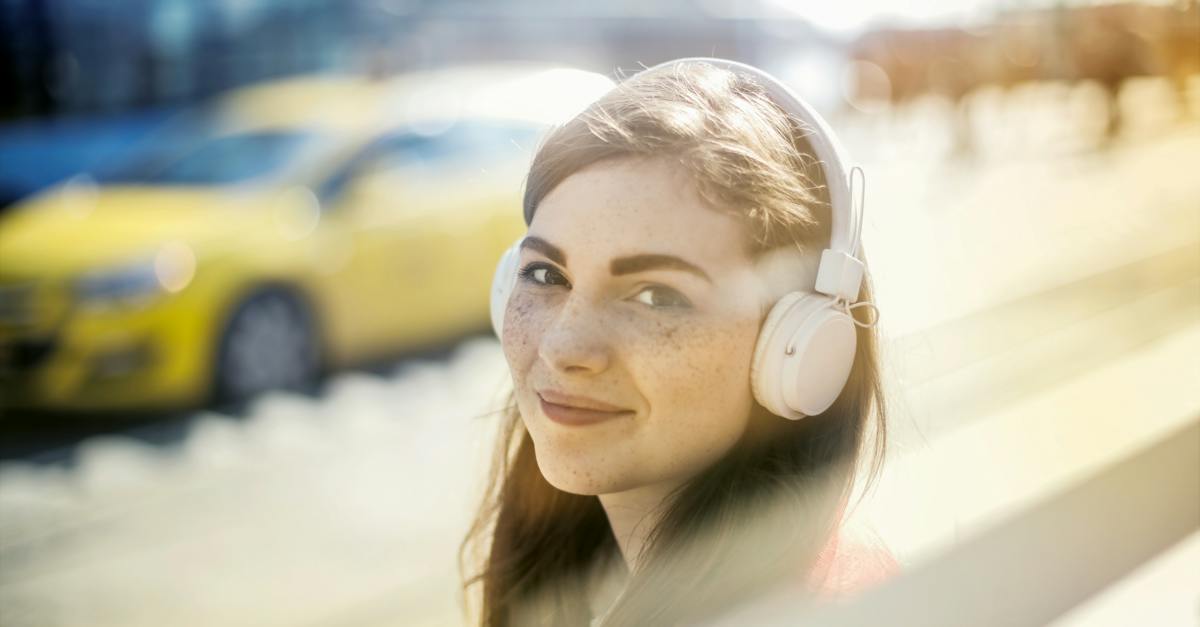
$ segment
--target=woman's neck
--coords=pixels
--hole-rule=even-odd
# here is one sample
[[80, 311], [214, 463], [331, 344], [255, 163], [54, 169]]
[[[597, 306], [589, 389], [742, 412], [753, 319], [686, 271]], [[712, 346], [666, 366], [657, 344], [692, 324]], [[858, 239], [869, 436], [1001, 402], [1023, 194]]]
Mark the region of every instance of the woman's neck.
[[650, 534], [661, 518], [666, 497], [683, 482], [664, 482], [659, 484], [649, 485], [617, 493], [599, 495], [600, 501], [605, 511], [621, 554], [631, 574], [636, 570], [636, 562]]

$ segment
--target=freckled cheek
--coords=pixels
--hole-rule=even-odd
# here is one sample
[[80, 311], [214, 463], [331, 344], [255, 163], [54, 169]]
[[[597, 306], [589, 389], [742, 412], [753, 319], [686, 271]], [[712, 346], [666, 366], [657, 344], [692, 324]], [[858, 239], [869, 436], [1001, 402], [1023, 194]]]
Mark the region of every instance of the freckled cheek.
[[505, 356], [515, 377], [523, 375], [535, 358], [541, 333], [550, 314], [549, 309], [538, 299], [518, 290], [511, 298], [507, 307], [504, 322], [502, 344]]
[[629, 362], [651, 404], [661, 409], [668, 409], [672, 414], [685, 413], [701, 408], [708, 410], [737, 406], [749, 391], [749, 366], [752, 358], [757, 329], [756, 321], [736, 323], [730, 321], [689, 323], [662, 325], [651, 333], [640, 334], [636, 342], [630, 342]]

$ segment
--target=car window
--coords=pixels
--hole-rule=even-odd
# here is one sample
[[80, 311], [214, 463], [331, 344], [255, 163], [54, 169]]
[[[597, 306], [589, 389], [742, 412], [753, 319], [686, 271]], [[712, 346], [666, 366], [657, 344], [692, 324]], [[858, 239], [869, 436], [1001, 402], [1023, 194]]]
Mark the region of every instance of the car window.
[[99, 176], [105, 182], [128, 182], [166, 184], [211, 185], [239, 183], [280, 173], [315, 139], [314, 134], [289, 131], [269, 131], [218, 136], [200, 137], [178, 144], [172, 144], [169, 149], [149, 150]]
[[323, 198], [338, 196], [355, 178], [382, 171], [408, 173], [418, 178], [431, 174], [461, 172], [508, 160], [523, 158], [530, 154], [542, 130], [536, 125], [482, 121], [460, 121], [435, 132], [402, 131], [385, 136], [373, 142], [350, 160], [321, 187]]

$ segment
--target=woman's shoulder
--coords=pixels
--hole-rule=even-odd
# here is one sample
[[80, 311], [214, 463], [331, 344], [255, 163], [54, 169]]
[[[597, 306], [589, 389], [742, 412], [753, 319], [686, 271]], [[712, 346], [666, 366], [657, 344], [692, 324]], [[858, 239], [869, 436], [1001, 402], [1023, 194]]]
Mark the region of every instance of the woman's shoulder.
[[807, 574], [806, 583], [819, 599], [832, 600], [859, 593], [900, 573], [900, 564], [887, 546], [871, 528], [862, 525], [842, 526], [831, 536], [819, 554], [815, 564]]

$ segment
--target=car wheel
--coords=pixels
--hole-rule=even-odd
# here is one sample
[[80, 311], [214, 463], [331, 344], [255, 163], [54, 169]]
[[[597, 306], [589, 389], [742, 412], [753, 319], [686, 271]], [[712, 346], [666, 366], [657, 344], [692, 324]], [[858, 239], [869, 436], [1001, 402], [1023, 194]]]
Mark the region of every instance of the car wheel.
[[307, 308], [296, 298], [281, 289], [258, 293], [242, 302], [234, 311], [221, 337], [216, 367], [215, 388], [217, 401], [243, 400], [269, 389], [302, 389], [314, 383], [319, 370], [319, 346], [315, 325]]

